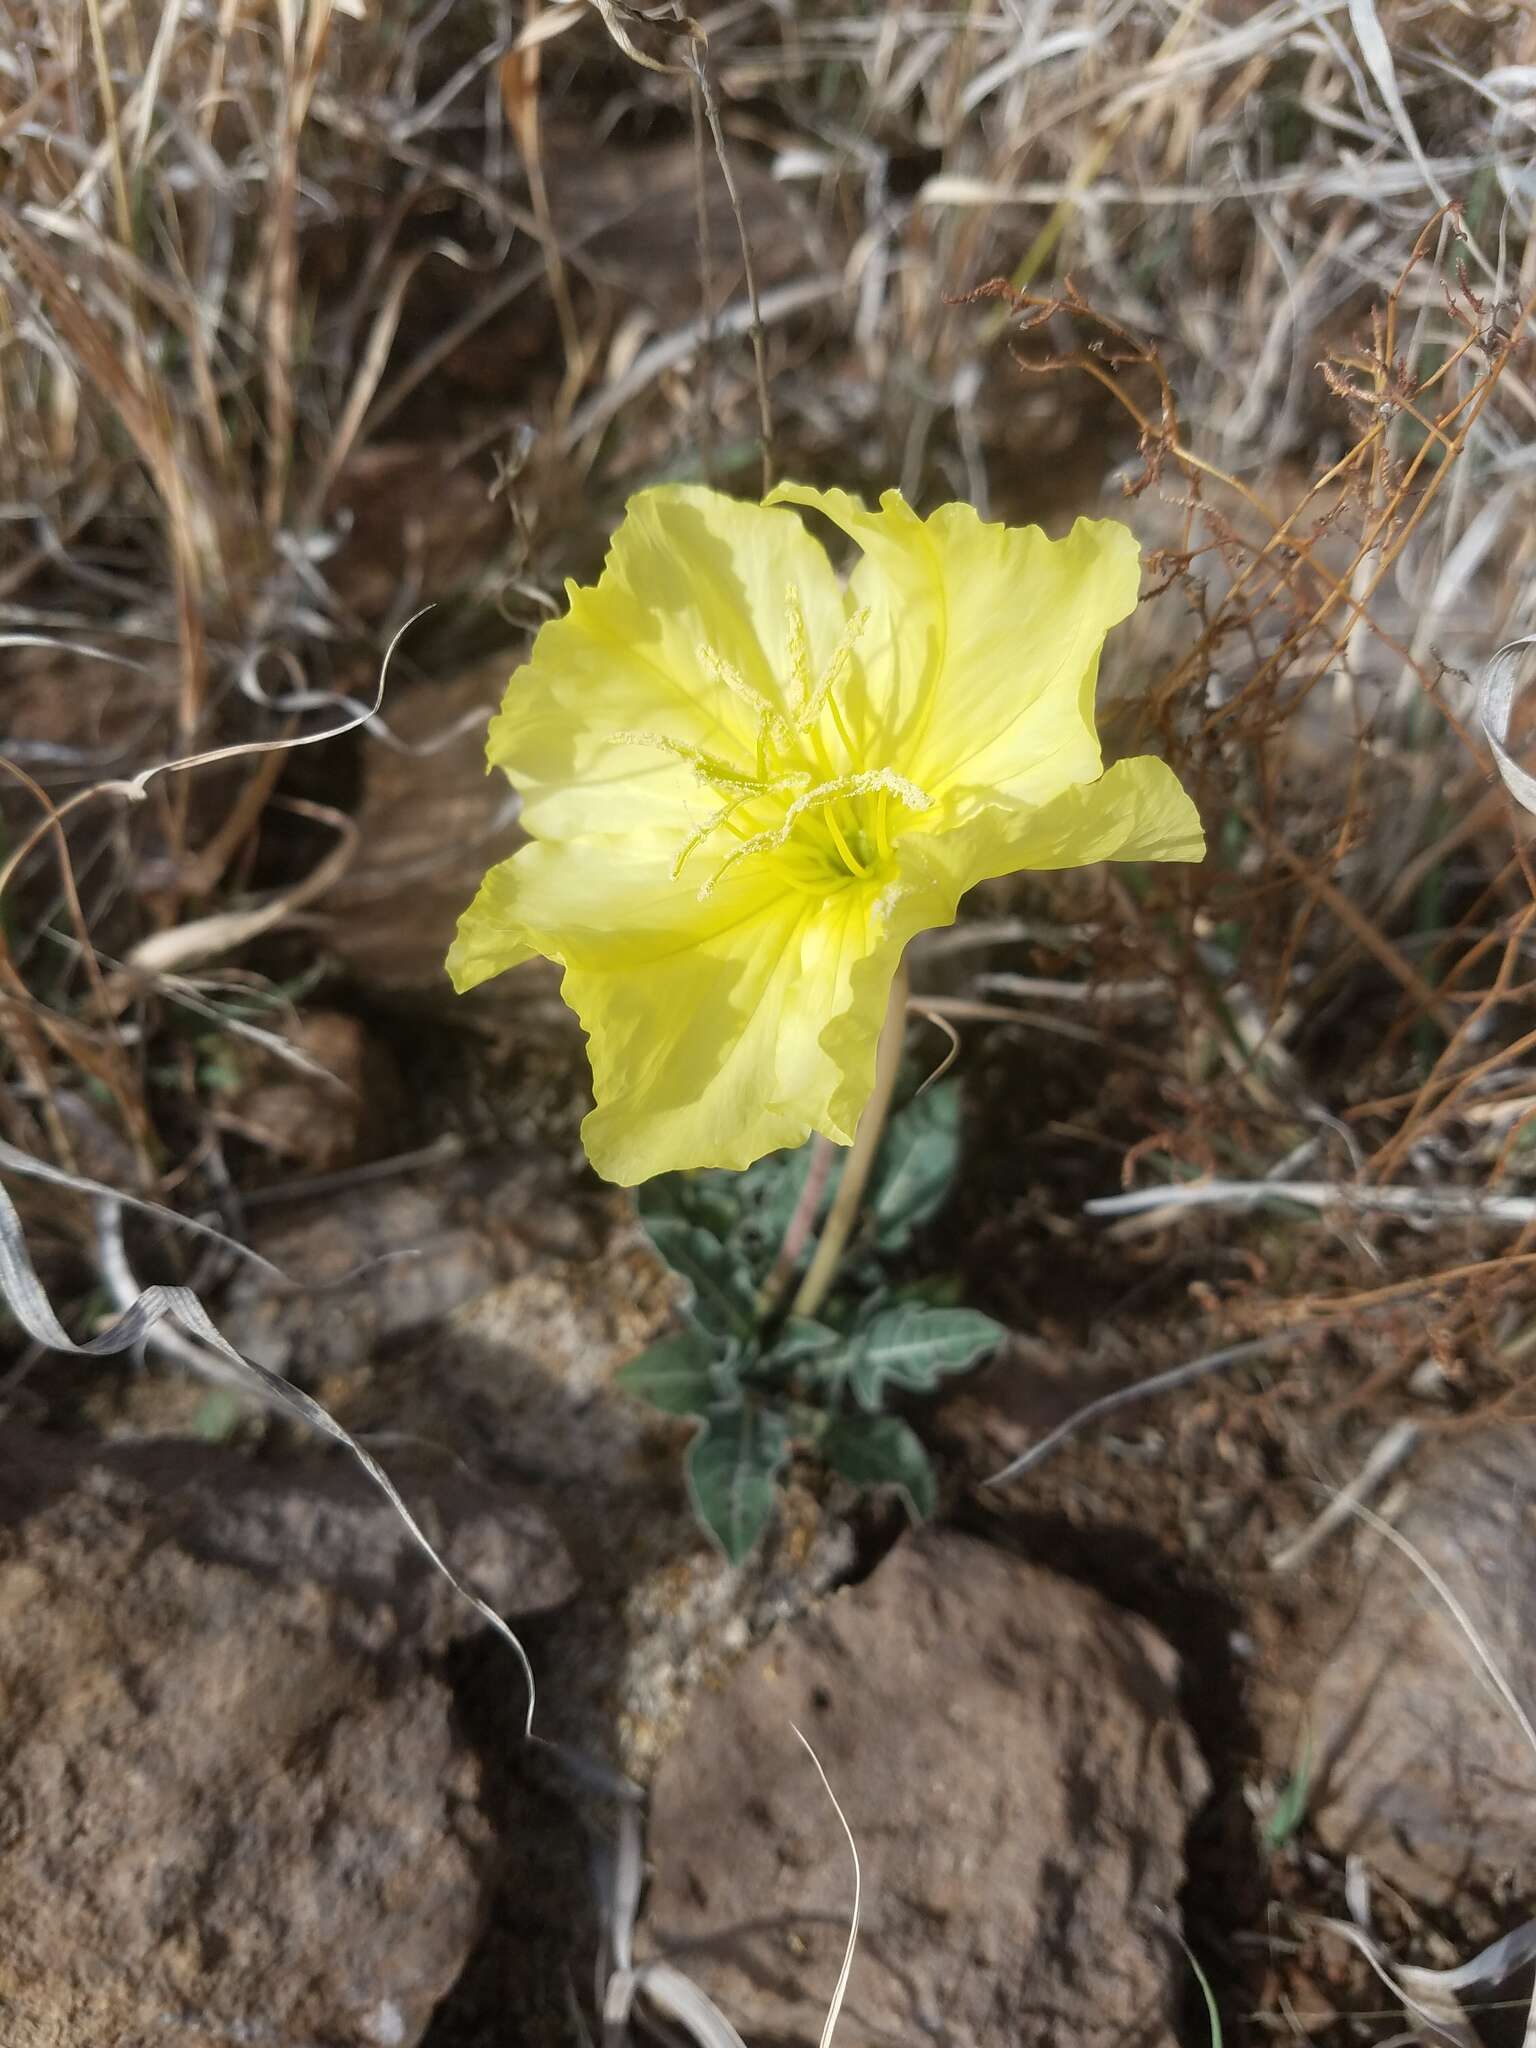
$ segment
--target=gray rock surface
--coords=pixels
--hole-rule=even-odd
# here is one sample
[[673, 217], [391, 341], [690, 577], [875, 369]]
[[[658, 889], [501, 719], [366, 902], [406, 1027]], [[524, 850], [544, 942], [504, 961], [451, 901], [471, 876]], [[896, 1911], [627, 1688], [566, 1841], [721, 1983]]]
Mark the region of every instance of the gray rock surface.
[[[101, 1460], [9, 1429], [0, 1444], [0, 2034], [8, 2048], [220, 2048], [411, 2048], [463, 1964], [483, 1915], [492, 1831], [478, 1804], [479, 1766], [456, 1729], [450, 1693], [424, 1654], [463, 1628], [407, 1561], [391, 1520], [331, 1468], [275, 1470], [189, 1444], [118, 1447]], [[502, 1523], [481, 1503], [462, 1516], [440, 1516], [448, 1549], [499, 1606], [523, 1612], [565, 1597], [573, 1577], [553, 1533], [529, 1512]]]
[[1148, 1627], [1087, 1590], [961, 1536], [929, 1532], [901, 1544], [862, 1586], [842, 1590], [752, 1652], [722, 1692], [702, 1695], [654, 1781], [648, 1858], [655, 1873], [642, 1932], [646, 1954], [669, 1954], [719, 2003], [748, 2041], [815, 2043], [838, 1972], [853, 1888], [843, 1833], [792, 1727], [805, 1730], [847, 1815], [863, 1861], [864, 1919], [843, 2025], [851, 2038], [908, 2042], [941, 2039], [951, 2048], [1170, 2045], [1182, 1965], [1173, 1939], [1186, 1830], [1208, 1787], [1206, 1772], [1175, 1706], [1175, 1653]]
[[[1464, 1892], [1527, 1901], [1536, 1890], [1536, 1753], [1507, 1702], [1501, 1699], [1446, 1600], [1411, 1558], [1378, 1534], [1362, 1532], [1359, 1544], [1372, 1556], [1360, 1601], [1325, 1662], [1309, 1707], [1316, 1787], [1312, 1806], [1321, 1837], [1337, 1854], [1360, 1854], [1370, 1869], [1424, 1905], [1450, 1904]], [[1505, 1427], [1423, 1454], [1409, 1474], [1406, 1504], [1395, 1525], [1465, 1613], [1527, 1714], [1536, 1714], [1536, 1430]]]
[[546, 1725], [574, 1747], [603, 1755], [644, 1782], [684, 1719], [697, 1688], [718, 1682], [753, 1640], [816, 1599], [852, 1566], [853, 1543], [846, 1523], [804, 1486], [787, 1487], [766, 1537], [743, 1568], [733, 1569], [700, 1530], [687, 1500], [683, 1470], [690, 1425], [658, 1412], [614, 1385], [616, 1372], [672, 1322], [675, 1284], [627, 1216], [593, 1258], [543, 1258], [451, 1313], [427, 1343], [375, 1359], [368, 1380], [335, 1410], [353, 1430], [388, 1432], [398, 1416], [491, 1479], [512, 1481], [547, 1512], [578, 1566], [582, 1591], [540, 1640], [539, 1686]]

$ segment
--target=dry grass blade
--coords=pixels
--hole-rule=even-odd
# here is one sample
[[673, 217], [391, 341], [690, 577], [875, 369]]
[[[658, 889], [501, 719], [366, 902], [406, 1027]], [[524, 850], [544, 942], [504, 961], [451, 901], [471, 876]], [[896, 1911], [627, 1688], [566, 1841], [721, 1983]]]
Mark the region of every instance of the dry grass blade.
[[397, 629], [382, 659], [373, 703], [355, 712], [340, 724], [316, 733], [232, 744], [173, 759], [153, 762], [130, 777], [96, 783], [58, 806], [9, 855], [0, 869], [0, 897], [4, 894], [17, 872], [46, 833], [67, 814], [98, 797], [115, 796], [134, 802], [142, 801], [152, 783], [162, 776], [180, 775], [233, 760], [270, 755], [331, 741], [367, 724], [382, 708], [390, 663], [403, 636], [431, 607], [426, 605], [414, 613]]
[[1314, 1333], [1321, 1325], [1314, 1322], [1299, 1322], [1259, 1337], [1228, 1346], [1109, 1393], [1083, 1406], [983, 1483], [991, 1487], [1000, 1487], [1036, 1467], [1081, 1430], [1128, 1406], [1190, 1385], [1212, 1373], [1268, 1356], [1277, 1350]]
[[835, 1812], [848, 1844], [852, 1865], [854, 1886], [848, 1937], [837, 1981], [820, 2037], [820, 2048], [830, 2048], [844, 2001], [856, 1950], [860, 1919], [862, 1891], [861, 1869], [855, 1837], [813, 1747], [800, 1729], [796, 1726], [793, 1731], [810, 1757]]
[[89, 1177], [65, 1170], [0, 1140], [0, 1169], [43, 1181], [101, 1201], [128, 1206], [175, 1229], [196, 1235], [252, 1266], [285, 1291], [298, 1291], [298, 1285], [266, 1258], [225, 1233], [165, 1205], [109, 1187]]
[[[1350, 1511], [1362, 1522], [1400, 1551], [1431, 1587], [1456, 1622], [1472, 1654], [1511, 1715], [1532, 1752], [1536, 1757], [1536, 1725], [1516, 1694], [1468, 1612], [1440, 1572], [1402, 1532], [1362, 1502], [1354, 1502]], [[1532, 1936], [1536, 1939], [1536, 1923], [1532, 1923]]]
[[1416, 1422], [1397, 1422], [1382, 1432], [1361, 1468], [1330, 1498], [1317, 1518], [1299, 1534], [1271, 1550], [1268, 1561], [1271, 1569], [1280, 1572], [1293, 1571], [1308, 1560], [1335, 1530], [1343, 1526], [1356, 1508], [1406, 1461], [1421, 1440], [1422, 1430]]
[[1322, 1211], [1334, 1206], [1359, 1212], [1403, 1216], [1423, 1225], [1468, 1218], [1527, 1227], [1536, 1222], [1536, 1198], [1494, 1195], [1477, 1189], [1359, 1186], [1349, 1183], [1313, 1183], [1276, 1179], [1240, 1182], [1217, 1180], [1159, 1188], [1145, 1188], [1093, 1199], [1084, 1204], [1085, 1214], [1106, 1217], [1132, 1217], [1152, 1212], [1166, 1215], [1196, 1207], [1247, 1207], [1267, 1202], [1288, 1202]]
[[357, 850], [358, 834], [355, 822], [333, 808], [288, 798], [285, 808], [333, 827], [338, 843], [301, 881], [262, 904], [242, 910], [223, 911], [173, 927], [144, 939], [131, 949], [124, 962], [130, 973], [163, 974], [199, 965], [240, 948], [262, 934], [279, 928], [296, 910], [326, 893], [345, 874]]
[[697, 1984], [674, 1966], [659, 1961], [645, 1966], [635, 1974], [635, 1986], [663, 2019], [682, 2029], [700, 2048], [745, 2048], [742, 2038], [726, 2016]]
[[564, 450], [573, 450], [589, 435], [606, 426], [667, 370], [692, 360], [708, 338], [751, 332], [757, 324], [765, 328], [836, 299], [847, 289], [841, 274], [813, 278], [767, 292], [755, 308], [750, 303], [728, 306], [714, 316], [701, 316], [643, 349], [621, 377], [583, 402], [573, 415], [560, 440]]
[[1375, 0], [1348, 0], [1349, 17], [1363, 56], [1395, 125], [1426, 185], [1441, 206], [1449, 204], [1449, 197], [1426, 157], [1403, 100], [1391, 49], [1381, 24]]
[[295, 425], [293, 362], [296, 334], [298, 279], [298, 188], [301, 139], [317, 84], [332, 16], [332, 0], [308, 0], [302, 9], [305, 30], [300, 43], [291, 5], [281, 5], [282, 97], [277, 184], [269, 217], [266, 306], [267, 470], [263, 510], [269, 531], [276, 533], [283, 523]]
[[1512, 755], [1508, 748], [1510, 727], [1527, 652], [1536, 642], [1529, 635], [1500, 647], [1486, 664], [1478, 685], [1477, 716], [1505, 785], [1525, 810], [1536, 814], [1536, 779]]

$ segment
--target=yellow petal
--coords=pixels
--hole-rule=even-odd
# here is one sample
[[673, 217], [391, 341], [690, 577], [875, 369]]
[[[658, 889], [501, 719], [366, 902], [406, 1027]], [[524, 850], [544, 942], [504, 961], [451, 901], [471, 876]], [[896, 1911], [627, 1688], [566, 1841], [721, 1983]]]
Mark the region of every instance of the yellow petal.
[[689, 829], [680, 807], [698, 808], [698, 781], [679, 759], [616, 737], [642, 731], [752, 763], [758, 723], [748, 700], [723, 682], [700, 651], [705, 647], [740, 677], [744, 690], [782, 709], [790, 622], [785, 589], [796, 586], [812, 663], [826, 664], [844, 628], [848, 606], [824, 552], [795, 514], [740, 502], [698, 487], [666, 485], [632, 498], [595, 587], [567, 586], [569, 614], [541, 629], [528, 663], [514, 675], [489, 733], [487, 753], [523, 794], [523, 821], [537, 837], [670, 826], [679, 841]]
[[769, 896], [746, 926], [710, 935], [651, 962], [642, 974], [594, 967], [567, 973], [563, 991], [588, 1032], [596, 1106], [583, 1124], [583, 1142], [599, 1175], [628, 1186], [662, 1172], [701, 1166], [741, 1169], [777, 1148], [798, 1146], [817, 1128], [845, 1144], [853, 1133], [831, 1119], [839, 1073], [818, 1039], [823, 1020], [845, 999], [849, 956], [857, 932], [852, 920], [802, 899]]
[[[633, 837], [533, 843], [490, 872], [461, 924], [448, 966], [460, 992], [537, 952], [566, 967], [562, 993], [587, 1031], [596, 1107], [583, 1126], [583, 1140], [597, 1172], [626, 1186], [665, 1171], [704, 1165], [742, 1168], [770, 1150], [802, 1143], [814, 1128], [848, 1143], [869, 1083], [855, 1099], [837, 1062], [820, 1042], [823, 1026], [854, 1003], [851, 973], [880, 935], [870, 915], [872, 891], [850, 888], [822, 900], [782, 890], [768, 874], [734, 871], [704, 904], [692, 886], [671, 880], [671, 850]], [[870, 1049], [884, 1011], [885, 992], [866, 979], [859, 996], [872, 1010]]]
[[934, 834], [940, 855], [963, 866], [967, 885], [1024, 869], [1045, 870], [1075, 867], [1105, 860], [1197, 861], [1204, 857], [1205, 841], [1197, 810], [1166, 763], [1145, 755], [1117, 763], [1096, 781], [1069, 788], [1040, 806], [976, 800], [972, 815], [965, 817], [974, 799], [960, 799], [950, 832]]
[[947, 850], [936, 836], [914, 835], [901, 839], [896, 849], [896, 877], [869, 906], [858, 949], [850, 949], [847, 964], [847, 995], [841, 1008], [828, 1019], [820, 1041], [840, 1076], [830, 1104], [830, 1124], [852, 1134], [873, 1088], [879, 1035], [886, 1015], [892, 982], [907, 944], [920, 932], [953, 923], [961, 896], [970, 880], [962, 864], [944, 856]]
[[891, 490], [874, 513], [845, 492], [783, 484], [770, 499], [812, 506], [847, 531], [865, 553], [850, 583], [852, 596], [877, 614], [860, 652], [868, 723], [891, 735], [891, 764], [935, 796], [961, 785], [982, 786], [1018, 801], [1038, 804], [1070, 784], [1091, 781], [1101, 767], [1092, 706], [1099, 653], [1107, 631], [1135, 608], [1139, 578], [1138, 545], [1128, 528], [1115, 521], [1078, 520], [1065, 540], [1051, 541], [1038, 527], [1016, 529], [983, 522], [970, 505], [950, 503], [922, 520]]
[[514, 868], [521, 855], [516, 855], [487, 871], [472, 902], [458, 920], [455, 938], [447, 956], [446, 968], [456, 992], [462, 995], [495, 975], [533, 958], [537, 949], [526, 940], [516, 904], [517, 890]]

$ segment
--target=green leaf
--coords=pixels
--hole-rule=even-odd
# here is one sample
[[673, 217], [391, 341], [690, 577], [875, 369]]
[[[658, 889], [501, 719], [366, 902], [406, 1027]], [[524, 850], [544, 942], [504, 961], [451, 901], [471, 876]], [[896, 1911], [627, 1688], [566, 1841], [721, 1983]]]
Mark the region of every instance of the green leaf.
[[810, 1168], [811, 1146], [769, 1154], [741, 1172], [707, 1169], [658, 1176], [637, 1190], [638, 1211], [654, 1239], [657, 1225], [688, 1224], [708, 1232], [742, 1259], [758, 1285], [764, 1280], [775, 1259]]
[[691, 1444], [687, 1457], [687, 1484], [696, 1515], [735, 1566], [741, 1564], [753, 1549], [772, 1511], [776, 1479], [789, 1453], [790, 1433], [786, 1418], [774, 1409], [741, 1402], [716, 1404], [709, 1411], [704, 1428]]
[[739, 1252], [706, 1229], [673, 1216], [655, 1215], [644, 1218], [645, 1226], [659, 1255], [684, 1279], [692, 1293], [688, 1312], [705, 1330], [719, 1335], [746, 1338], [754, 1330], [756, 1317], [756, 1292], [751, 1272]]
[[702, 1417], [720, 1396], [719, 1373], [728, 1360], [724, 1347], [696, 1327], [686, 1327], [655, 1342], [615, 1373], [615, 1384], [654, 1407], [669, 1414]]
[[917, 1302], [905, 1302], [880, 1311], [857, 1335], [852, 1344], [849, 1381], [856, 1400], [868, 1412], [879, 1410], [886, 1387], [921, 1392], [931, 1391], [943, 1377], [969, 1369], [1000, 1344], [1007, 1333], [1003, 1326], [977, 1311], [963, 1308], [933, 1308]]
[[[809, 1144], [796, 1149], [767, 1155], [740, 1174], [728, 1176], [737, 1183], [738, 1218], [731, 1235], [732, 1244], [743, 1254], [759, 1284], [766, 1278], [775, 1261], [805, 1183], [813, 1151]], [[823, 1193], [822, 1207], [830, 1197], [830, 1188]]]
[[736, 1177], [740, 1184], [743, 1228], [771, 1241], [775, 1251], [801, 1193], [810, 1162], [812, 1147], [808, 1144], [795, 1149], [766, 1155]]
[[789, 1317], [777, 1333], [771, 1346], [754, 1363], [751, 1376], [771, 1386], [788, 1389], [795, 1384], [828, 1406], [845, 1381], [848, 1367], [848, 1341], [841, 1332], [817, 1320]]
[[814, 1319], [790, 1316], [783, 1325], [774, 1342], [771, 1355], [775, 1361], [791, 1368], [821, 1359], [845, 1341], [838, 1331]]
[[724, 1241], [740, 1222], [741, 1206], [739, 1188], [741, 1176], [710, 1172], [676, 1172], [658, 1176], [636, 1188], [637, 1206], [643, 1223], [652, 1235], [654, 1223], [670, 1221], [695, 1225]]
[[936, 1214], [949, 1193], [958, 1166], [960, 1094], [957, 1082], [928, 1087], [893, 1118], [880, 1150], [870, 1202], [870, 1219], [876, 1241], [883, 1252], [903, 1249], [917, 1229]]
[[899, 1488], [912, 1519], [920, 1521], [932, 1515], [936, 1504], [936, 1484], [928, 1455], [912, 1429], [897, 1417], [849, 1414], [836, 1418], [820, 1440], [819, 1448], [826, 1463], [848, 1480], [865, 1487], [891, 1485]]

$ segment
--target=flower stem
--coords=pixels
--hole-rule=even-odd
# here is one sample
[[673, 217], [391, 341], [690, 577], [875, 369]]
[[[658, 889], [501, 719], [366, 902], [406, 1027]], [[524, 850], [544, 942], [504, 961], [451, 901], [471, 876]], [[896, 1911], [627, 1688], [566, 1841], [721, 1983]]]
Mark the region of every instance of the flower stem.
[[799, 1317], [813, 1317], [829, 1293], [852, 1231], [889, 1112], [903, 1048], [908, 989], [905, 963], [897, 968], [877, 1051], [875, 1080], [840, 1177], [825, 1226], [790, 1312]]
[[772, 1268], [758, 1295], [757, 1306], [759, 1318], [765, 1320], [774, 1313], [792, 1281], [795, 1266], [810, 1237], [830, 1176], [837, 1148], [829, 1139], [817, 1132], [810, 1141], [810, 1155], [805, 1180]]

